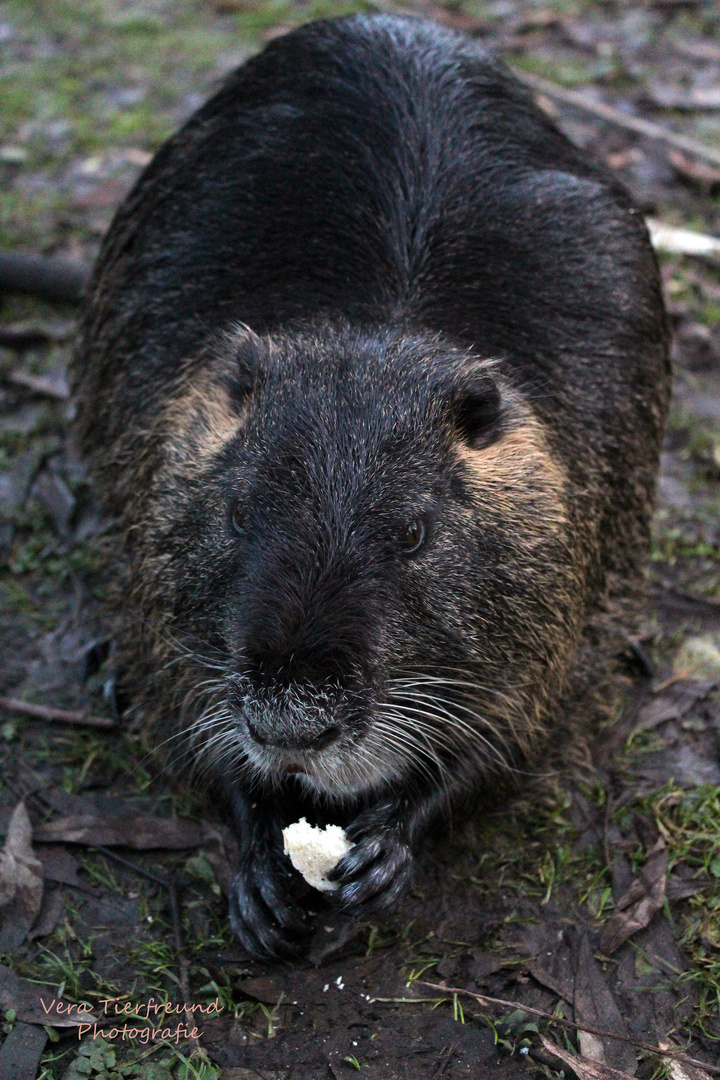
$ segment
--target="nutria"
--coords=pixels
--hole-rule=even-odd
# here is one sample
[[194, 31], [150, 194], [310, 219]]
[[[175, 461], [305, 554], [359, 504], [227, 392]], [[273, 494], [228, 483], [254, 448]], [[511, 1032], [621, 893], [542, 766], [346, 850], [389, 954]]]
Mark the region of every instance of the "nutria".
[[668, 396], [666, 329], [656, 264], [642, 219], [618, 183], [571, 145], [500, 62], [458, 33], [416, 19], [376, 15], [317, 22], [281, 37], [230, 76], [220, 91], [160, 150], [113, 221], [96, 269], [76, 366], [80, 437], [116, 535], [112, 569], [125, 616], [124, 667], [158, 742], [208, 772], [233, 805], [242, 862], [231, 895], [231, 922], [242, 943], [258, 956], [294, 947], [303, 931], [279, 830], [300, 815], [345, 825], [355, 846], [336, 868], [333, 902], [355, 915], [389, 907], [410, 881], [413, 847], [433, 821], [517, 767], [547, 728], [590, 616], [614, 582], [636, 576], [646, 554], [655, 473]]

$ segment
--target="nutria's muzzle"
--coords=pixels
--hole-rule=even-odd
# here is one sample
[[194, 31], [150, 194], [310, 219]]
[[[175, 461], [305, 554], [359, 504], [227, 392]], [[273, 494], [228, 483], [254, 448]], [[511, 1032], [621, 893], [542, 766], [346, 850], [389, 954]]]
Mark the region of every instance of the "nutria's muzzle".
[[362, 690], [351, 690], [335, 683], [327, 683], [321, 686], [293, 682], [282, 686], [258, 682], [247, 674], [235, 674], [228, 679], [228, 699], [240, 725], [246, 729], [251, 743], [270, 752], [274, 749], [280, 751], [316, 752], [324, 749], [341, 739], [344, 733], [351, 732], [356, 735], [366, 727], [369, 721], [370, 703]]
[[246, 715], [246, 724], [252, 740], [261, 746], [290, 750], [316, 750], [324, 748], [337, 740], [341, 733], [341, 726], [329, 719], [325, 726], [314, 717], [309, 717], [306, 722], [296, 720], [287, 725], [264, 712], [259, 715], [250, 716]]

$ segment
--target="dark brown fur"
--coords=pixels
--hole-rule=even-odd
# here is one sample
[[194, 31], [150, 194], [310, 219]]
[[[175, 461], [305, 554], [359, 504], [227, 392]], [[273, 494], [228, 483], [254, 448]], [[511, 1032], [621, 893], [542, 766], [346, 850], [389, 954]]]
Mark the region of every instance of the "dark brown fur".
[[282, 951], [304, 928], [290, 902], [278, 831], [300, 813], [344, 823], [356, 845], [338, 867], [336, 901], [354, 913], [389, 906], [410, 880], [412, 848], [430, 823], [516, 770], [548, 729], [593, 611], [636, 580], [645, 559], [658, 453], [668, 399], [666, 333], [657, 270], [644, 227], [619, 186], [571, 147], [498, 63], [460, 36], [415, 20], [361, 17], [309, 26], [275, 43], [247, 66], [161, 151], [116, 219], [100, 258], [76, 368], [80, 436], [115, 530], [114, 572], [126, 621], [122, 635], [125, 672], [158, 744], [216, 779], [233, 805], [243, 861], [231, 898], [231, 918], [241, 941], [258, 954]]

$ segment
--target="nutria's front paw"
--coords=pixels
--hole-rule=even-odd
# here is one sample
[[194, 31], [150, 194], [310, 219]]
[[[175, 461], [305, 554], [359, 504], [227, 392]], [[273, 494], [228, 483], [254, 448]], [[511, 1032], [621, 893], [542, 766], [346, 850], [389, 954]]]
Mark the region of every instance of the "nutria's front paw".
[[300, 911], [287, 899], [296, 885], [293, 874], [267, 852], [258, 852], [254, 858], [248, 860], [232, 882], [229, 894], [229, 911], [231, 925], [242, 946], [256, 959], [290, 956], [300, 952], [308, 934], [308, 929]]
[[347, 829], [348, 839], [355, 845], [328, 875], [329, 880], [339, 883], [339, 890], [328, 895], [331, 901], [355, 917], [385, 911], [392, 907], [409, 885], [412, 874], [412, 852], [403, 829], [395, 824], [379, 828], [375, 822], [372, 827], [363, 826], [362, 816]]

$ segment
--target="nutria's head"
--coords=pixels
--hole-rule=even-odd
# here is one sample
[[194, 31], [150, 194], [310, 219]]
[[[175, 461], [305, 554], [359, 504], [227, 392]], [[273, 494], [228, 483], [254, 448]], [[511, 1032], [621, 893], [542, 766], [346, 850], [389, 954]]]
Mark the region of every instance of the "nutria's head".
[[[429, 335], [345, 328], [307, 330], [261, 338], [239, 327], [211, 348], [163, 418], [164, 458], [144, 513], [143, 560], [137, 569], [150, 618], [170, 632], [162, 640], [182, 641], [178, 665], [167, 669], [183, 686], [196, 751], [223, 772], [276, 783], [293, 773], [316, 792], [339, 800], [380, 789], [398, 778], [499, 767], [527, 748], [540, 727], [577, 637], [582, 601], [580, 561], [572, 549], [565, 509], [564, 476], [522, 395], [504, 379], [502, 361], [476, 357]], [[213, 670], [202, 676], [203, 657]]]

